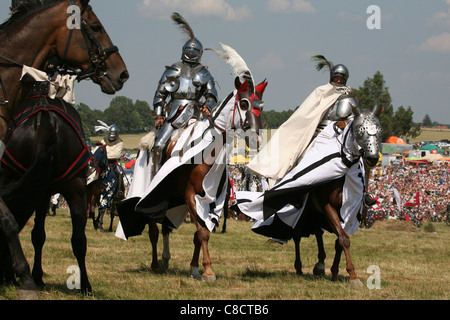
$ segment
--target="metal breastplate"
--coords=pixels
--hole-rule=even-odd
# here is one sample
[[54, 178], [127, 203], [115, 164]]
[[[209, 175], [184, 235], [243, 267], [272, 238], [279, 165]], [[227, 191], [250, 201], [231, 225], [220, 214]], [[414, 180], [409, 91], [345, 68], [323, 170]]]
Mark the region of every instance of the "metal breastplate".
[[180, 73], [178, 77], [168, 80], [176, 83], [171, 91], [171, 97], [169, 102], [170, 108], [168, 112], [167, 119], [169, 120], [176, 114], [179, 107], [184, 106], [191, 103], [196, 102], [203, 96], [203, 89], [196, 80], [197, 74], [204, 68], [201, 64], [193, 68], [187, 66], [183, 64], [177, 64], [180, 68]]

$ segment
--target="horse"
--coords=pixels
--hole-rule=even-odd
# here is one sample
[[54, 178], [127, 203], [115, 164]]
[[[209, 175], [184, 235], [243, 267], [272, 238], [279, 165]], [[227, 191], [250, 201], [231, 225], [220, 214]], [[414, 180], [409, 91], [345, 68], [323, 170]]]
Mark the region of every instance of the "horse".
[[[162, 267], [167, 267], [170, 258], [169, 243], [170, 224], [165, 216], [168, 208], [185, 204], [191, 219], [196, 229], [194, 236], [194, 251], [190, 266], [191, 277], [208, 281], [216, 281], [216, 276], [212, 268], [212, 264], [208, 248], [208, 243], [210, 236], [210, 230], [205, 222], [198, 214], [196, 205], [198, 200], [195, 198], [206, 196], [203, 184], [205, 178], [217, 161], [218, 152], [216, 148], [209, 154], [214, 160], [203, 159], [201, 163], [184, 163], [167, 175], [157, 188], [161, 188], [153, 195], [143, 198], [141, 202], [144, 207], [155, 205], [160, 208], [162, 203], [167, 203], [168, 207], [163, 208], [160, 216], [145, 216], [143, 223], [149, 225], [149, 236], [152, 247], [152, 262], [151, 267], [153, 271], [160, 271], [160, 265], [157, 260], [157, 243], [159, 235], [157, 223], [163, 224], [164, 245], [163, 262]], [[216, 131], [223, 139], [219, 142], [221, 153], [225, 149], [226, 133], [232, 129], [242, 128], [258, 134], [262, 126], [261, 115], [262, 107], [259, 103], [267, 83], [265, 80], [257, 86], [253, 85], [246, 79], [242, 84], [237, 76], [235, 82], [236, 91], [230, 94], [215, 111], [211, 120], [209, 128]], [[218, 193], [226, 190], [227, 180], [226, 164], [218, 163], [224, 167], [216, 180], [219, 184]], [[122, 215], [129, 210], [122, 206], [127, 201], [133, 199], [128, 199], [117, 205], [121, 223], [126, 218]], [[204, 268], [203, 275], [199, 271], [199, 261], [200, 249], [202, 249], [203, 257], [202, 263]], [[172, 154], [173, 140], [169, 144], [167, 154]], [[259, 136], [255, 135], [252, 143], [259, 141]], [[131, 208], [135, 208], [136, 202], [131, 201]], [[163, 165], [158, 173], [153, 179], [157, 178], [158, 174], [162, 171], [165, 165]], [[217, 207], [221, 207], [221, 203], [214, 203]], [[221, 137], [216, 137], [215, 141], [219, 141]], [[214, 224], [218, 226], [218, 217]]]
[[[49, 186], [49, 180], [53, 175], [47, 171], [64, 174], [62, 165], [70, 165], [71, 157], [76, 150], [66, 150], [73, 143], [73, 126], [69, 125], [50, 112], [38, 112], [35, 116], [25, 121], [29, 124], [34, 121], [35, 127], [28, 125], [10, 133], [9, 140], [5, 142], [9, 125], [14, 123], [13, 118], [22, 102], [30, 91], [32, 85], [20, 83], [21, 70], [24, 65], [43, 70], [49, 58], [58, 57], [80, 80], [89, 78], [99, 85], [104, 93], [113, 94], [121, 89], [129, 76], [125, 63], [89, 4], [89, 0], [70, 0], [44, 5], [21, 7], [0, 27], [0, 42], [2, 46], [0, 53], [0, 106], [0, 141], [9, 143], [14, 158], [21, 161], [31, 172], [35, 172], [36, 164], [44, 162], [37, 155], [53, 158], [51, 162], [59, 166], [50, 171], [48, 163], [42, 165], [42, 174], [47, 180], [35, 186], [33, 197], [38, 202], [30, 203], [27, 212], [20, 212], [8, 207], [4, 200], [0, 197], [0, 230], [8, 246], [14, 271], [21, 281], [19, 293], [23, 299], [39, 297], [38, 283], [42, 284], [39, 266], [39, 247], [45, 238], [43, 231], [43, 223], [46, 211], [42, 209], [48, 205], [49, 195], [42, 195], [47, 189], [60, 190], [69, 203], [73, 225], [72, 244], [74, 253], [79, 263], [81, 279], [81, 291], [92, 292], [87, 276], [84, 261], [86, 250], [86, 238], [84, 232], [87, 205], [85, 192], [86, 178], [85, 167], [68, 181]], [[33, 236], [36, 247], [36, 256], [33, 277], [22, 250], [18, 234], [36, 208], [36, 227]], [[72, 5], [80, 7], [80, 27], [69, 28], [67, 23], [71, 16], [68, 12]], [[18, 191], [27, 186], [19, 183], [32, 173], [26, 174], [15, 183]], [[1, 178], [5, 184], [13, 181], [12, 174]], [[79, 123], [79, 116], [68, 112], [74, 123]], [[24, 136], [20, 138], [18, 132], [23, 132]], [[20, 197], [18, 193], [14, 193], [12, 197]], [[58, 128], [70, 131], [60, 132]], [[2, 197], [7, 191], [2, 189]], [[27, 146], [29, 150], [18, 147]], [[63, 150], [69, 152], [58, 154]], [[53, 137], [48, 134], [54, 132]], [[36, 161], [33, 166], [33, 157]], [[28, 48], [23, 50], [17, 48]]]
[[[356, 286], [362, 286], [362, 283], [357, 276], [350, 255], [350, 239], [342, 227], [339, 213], [342, 206], [342, 194], [344, 185], [345, 177], [342, 177], [314, 187], [310, 191], [305, 208], [299, 220], [294, 229], [293, 238], [295, 246], [295, 259], [294, 266], [298, 275], [302, 275], [302, 265], [300, 255], [300, 243], [301, 237], [308, 237], [313, 234], [315, 235], [318, 248], [318, 261], [314, 267], [313, 274], [317, 276], [321, 276], [325, 274], [325, 266], [324, 262], [326, 257], [323, 241], [323, 230], [333, 233], [338, 237], [335, 243], [335, 257], [331, 268], [332, 280], [337, 280], [339, 271], [339, 265], [342, 252], [343, 250], [346, 257], [346, 269], [349, 275], [349, 283]], [[359, 107], [353, 107], [354, 118], [351, 129], [354, 133], [356, 142], [362, 149], [362, 155], [365, 172], [365, 190], [367, 190], [368, 180], [371, 168], [375, 167], [378, 161], [378, 152], [381, 141], [381, 126], [378, 117], [383, 111], [382, 107], [374, 106], [374, 108], [361, 110]], [[363, 215], [367, 211], [367, 207], [363, 206]]]

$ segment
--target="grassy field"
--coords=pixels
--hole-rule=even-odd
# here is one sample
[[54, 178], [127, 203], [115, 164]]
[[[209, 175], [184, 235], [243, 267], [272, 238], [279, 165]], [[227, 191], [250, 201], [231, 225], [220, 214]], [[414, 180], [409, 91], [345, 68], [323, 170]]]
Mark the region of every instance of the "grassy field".
[[[56, 217], [47, 217], [47, 241], [44, 247], [43, 263], [45, 288], [41, 293], [41, 300], [260, 300], [450, 300], [450, 228], [443, 223], [434, 223], [436, 233], [429, 233], [406, 222], [394, 221], [377, 222], [371, 229], [361, 229], [351, 237], [351, 254], [357, 273], [365, 285], [373, 273], [366, 272], [370, 265], [379, 266], [381, 285], [380, 289], [354, 288], [348, 284], [348, 275], [345, 270], [345, 259], [341, 260], [339, 281], [331, 282], [329, 269], [334, 255], [334, 235], [325, 233], [325, 246], [328, 256], [326, 262], [326, 277], [316, 278], [312, 273], [317, 254], [315, 239], [311, 237], [302, 241], [302, 257], [304, 276], [296, 276], [294, 266], [294, 248], [292, 240], [286, 246], [268, 242], [266, 238], [251, 232], [251, 222], [229, 220], [226, 233], [212, 233], [210, 241], [210, 252], [217, 278], [216, 282], [208, 283], [189, 278], [189, 265], [192, 255], [194, 225], [185, 223], [171, 235], [171, 254], [170, 267], [166, 273], [156, 274], [150, 271], [151, 250], [147, 234], [132, 238], [127, 242], [117, 238], [111, 233], [100, 233], [94, 230], [90, 219], [86, 229], [88, 240], [87, 269], [94, 292], [92, 296], [84, 296], [66, 287], [68, 276], [67, 267], [77, 264], [70, 246], [71, 225], [70, 218], [66, 209], [58, 209]], [[30, 241], [30, 234], [33, 224], [31, 220], [21, 233], [21, 239], [28, 262], [32, 263], [33, 250]], [[0, 300], [14, 300], [18, 298], [15, 287], [0, 287]]]

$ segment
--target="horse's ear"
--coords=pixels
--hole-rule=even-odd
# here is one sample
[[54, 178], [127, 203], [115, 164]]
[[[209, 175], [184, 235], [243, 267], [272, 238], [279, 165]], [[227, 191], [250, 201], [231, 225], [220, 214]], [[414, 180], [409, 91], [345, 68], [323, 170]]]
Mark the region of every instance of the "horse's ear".
[[235, 79], [235, 87], [238, 91], [239, 89], [240, 88], [242, 84], [239, 79], [239, 77], [238, 75]]
[[83, 10], [84, 9], [89, 5], [90, 0], [80, 0], [81, 9]]
[[361, 108], [360, 110], [359, 106], [352, 105], [350, 102], [350, 106], [352, 107], [352, 111], [355, 117], [359, 116], [361, 113]]
[[377, 116], [381, 115], [384, 111], [384, 106], [375, 105], [371, 108], [370, 112], [375, 115]]

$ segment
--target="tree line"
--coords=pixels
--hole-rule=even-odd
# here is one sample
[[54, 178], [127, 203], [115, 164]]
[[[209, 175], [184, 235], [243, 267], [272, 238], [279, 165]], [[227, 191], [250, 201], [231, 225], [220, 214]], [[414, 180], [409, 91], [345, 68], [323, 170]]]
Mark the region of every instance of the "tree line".
[[[152, 107], [145, 101], [136, 100], [134, 103], [132, 99], [122, 96], [118, 96], [113, 98], [108, 108], [103, 111], [97, 110], [92, 110], [88, 105], [81, 103], [76, 107], [81, 117], [84, 132], [87, 138], [94, 135], [98, 135], [94, 128], [98, 124], [97, 120], [101, 120], [110, 125], [115, 123], [120, 129], [120, 133], [125, 134], [142, 133], [150, 131], [154, 126], [153, 111]], [[380, 120], [383, 130], [383, 141], [392, 136], [397, 136], [404, 139], [417, 137], [421, 132], [420, 128], [423, 123], [413, 123], [413, 112], [410, 106], [406, 108], [400, 105], [395, 112], [389, 92], [389, 88], [386, 85], [383, 75], [378, 71], [372, 78], [368, 77], [358, 89], [351, 89], [357, 96], [361, 106], [364, 108], [370, 108], [375, 105], [380, 105], [384, 106], [384, 113], [380, 116]], [[298, 107], [284, 111], [266, 110], [262, 113], [262, 119], [264, 127], [268, 129], [276, 129], [288, 119], [295, 111]], [[428, 115], [424, 119], [424, 126], [432, 122]]]

